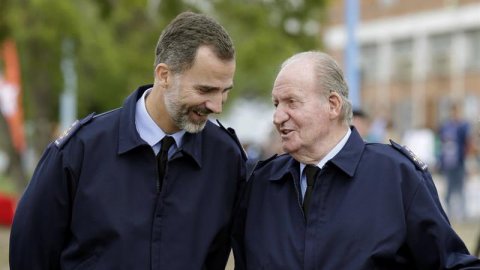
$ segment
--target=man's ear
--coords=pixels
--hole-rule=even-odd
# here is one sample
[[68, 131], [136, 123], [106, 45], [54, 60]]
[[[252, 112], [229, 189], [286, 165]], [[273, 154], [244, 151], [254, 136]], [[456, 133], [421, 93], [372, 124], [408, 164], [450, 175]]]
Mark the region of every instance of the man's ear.
[[329, 98], [328, 97], [330, 112], [330, 119], [337, 119], [340, 117], [342, 105], [343, 105], [343, 101], [339, 94], [335, 92], [331, 92]]
[[167, 64], [163, 63], [161, 63], [157, 65], [155, 69], [155, 80], [163, 87], [168, 87], [168, 86], [170, 79], [171, 72]]

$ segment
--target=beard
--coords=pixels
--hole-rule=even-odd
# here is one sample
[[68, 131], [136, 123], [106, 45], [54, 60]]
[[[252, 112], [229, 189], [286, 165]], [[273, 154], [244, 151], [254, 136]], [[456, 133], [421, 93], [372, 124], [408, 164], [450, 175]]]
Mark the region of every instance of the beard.
[[165, 94], [165, 103], [167, 111], [172, 119], [175, 125], [180, 128], [190, 133], [197, 133], [202, 131], [207, 123], [208, 119], [202, 120], [195, 120], [190, 118], [189, 115], [191, 112], [196, 113], [203, 115], [207, 115], [211, 113], [211, 111], [201, 105], [195, 106], [189, 106], [181, 102], [179, 98], [179, 94], [180, 90], [176, 79], [173, 84], [171, 89], [168, 89]]

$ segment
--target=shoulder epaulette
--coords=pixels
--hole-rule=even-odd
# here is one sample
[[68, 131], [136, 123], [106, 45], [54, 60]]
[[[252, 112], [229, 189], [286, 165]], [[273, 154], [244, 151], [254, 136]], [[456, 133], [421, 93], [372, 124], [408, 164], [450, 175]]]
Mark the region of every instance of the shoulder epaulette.
[[109, 111], [104, 112], [99, 114], [95, 114], [93, 117], [94, 119], [100, 117], [107, 115], [118, 110], [122, 108], [123, 107], [118, 107], [120, 108], [116, 108]]
[[410, 149], [406, 146], [402, 146], [392, 140], [390, 140], [390, 142], [393, 148], [397, 150], [403, 154], [407, 157], [414, 163], [417, 168], [423, 171], [425, 171], [428, 167], [426, 163], [425, 163], [416, 156], [411, 149]]
[[84, 118], [80, 120], [76, 120], [69, 128], [62, 133], [62, 135], [57, 138], [54, 142], [57, 147], [58, 148], [62, 148], [65, 144], [72, 136], [74, 134], [84, 125], [89, 122], [94, 118], [95, 114], [96, 113], [91, 113], [91, 114]]
[[222, 125], [220, 121], [217, 118], [216, 122], [217, 122], [219, 127], [223, 130], [231, 137], [241, 150], [242, 156], [246, 161], [248, 158], [245, 150], [239, 140], [234, 129], [230, 127], [226, 128]]

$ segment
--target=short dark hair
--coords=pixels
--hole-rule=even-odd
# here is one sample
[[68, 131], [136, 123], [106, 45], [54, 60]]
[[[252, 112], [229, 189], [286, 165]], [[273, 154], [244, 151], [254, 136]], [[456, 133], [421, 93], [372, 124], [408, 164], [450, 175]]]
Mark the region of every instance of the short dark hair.
[[155, 67], [160, 63], [166, 63], [174, 73], [180, 73], [191, 68], [194, 62], [197, 50], [201, 46], [210, 46], [213, 50], [217, 57], [223, 60], [230, 60], [235, 58], [235, 51], [232, 40], [226, 30], [217, 22], [208, 16], [191, 12], [183, 12], [170, 22], [161, 34], [156, 47], [156, 52]]

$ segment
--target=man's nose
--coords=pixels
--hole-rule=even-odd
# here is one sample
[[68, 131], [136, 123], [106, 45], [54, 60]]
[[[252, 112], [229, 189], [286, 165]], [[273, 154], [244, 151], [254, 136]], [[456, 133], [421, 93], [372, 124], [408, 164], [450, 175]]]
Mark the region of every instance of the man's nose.
[[288, 114], [279, 106], [277, 106], [274, 112], [273, 117], [273, 122], [275, 125], [279, 125], [283, 123], [287, 120], [288, 120]]
[[222, 112], [223, 102], [224, 102], [223, 97], [224, 96], [220, 93], [218, 93], [214, 95], [207, 101], [206, 105], [207, 109], [211, 111], [213, 113], [218, 114]]

